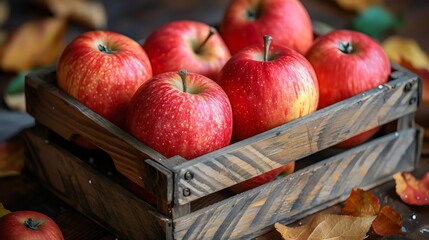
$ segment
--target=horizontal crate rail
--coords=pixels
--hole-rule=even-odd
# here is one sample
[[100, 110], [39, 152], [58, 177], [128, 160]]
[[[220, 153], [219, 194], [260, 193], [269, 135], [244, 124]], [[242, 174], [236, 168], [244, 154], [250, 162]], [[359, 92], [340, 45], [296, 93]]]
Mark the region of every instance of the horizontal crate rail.
[[416, 139], [419, 134], [415, 128], [411, 128], [402, 131], [389, 134], [300, 170], [293, 174], [264, 185], [229, 198], [205, 208], [196, 211], [187, 215], [173, 220], [174, 239], [232, 239], [241, 238], [248, 239], [255, 236], [256, 231], [258, 235], [271, 229], [274, 223], [280, 221], [287, 224], [334, 204], [344, 200], [349, 194], [352, 188], [358, 187], [366, 189], [391, 179], [392, 174], [401, 171], [412, 170], [417, 163], [417, 143]]
[[174, 198], [179, 205], [188, 203], [193, 200], [197, 199], [273, 169], [277, 168], [289, 162], [298, 160], [309, 155], [332, 146], [357, 134], [389, 122], [416, 111], [418, 106], [419, 79], [414, 75], [405, 74], [403, 77], [389, 82], [379, 87], [366, 92], [270, 130], [200, 157], [173, 167], [175, 174]]
[[[411, 101], [418, 98], [419, 80], [414, 74], [402, 71], [393, 71], [397, 78], [380, 87], [341, 102], [266, 132], [189, 161], [176, 157], [168, 159], [100, 116], [57, 88], [55, 82], [55, 69], [49, 68], [30, 74], [31, 81], [26, 80], [27, 101], [32, 101], [28, 106], [28, 112], [44, 125], [49, 127], [64, 138], [69, 139], [78, 134], [88, 138], [111, 156], [118, 171], [129, 179], [160, 197], [168, 204], [173, 200], [175, 205], [182, 205], [240, 182], [331, 146], [363, 131], [390, 121], [415, 111], [419, 101]], [[149, 158], [155, 160], [150, 164], [144, 160]], [[161, 185], [154, 179], [163, 179]], [[410, 85], [407, 91], [404, 85]]]
[[161, 239], [167, 234], [171, 234], [172, 224], [170, 219], [161, 214], [154, 208], [118, 184], [112, 181], [97, 170], [90, 167], [83, 161], [74, 155], [53, 142], [47, 142], [33, 130], [26, 130], [25, 135], [26, 143], [33, 160], [26, 163], [32, 172], [36, 174], [42, 183], [64, 201], [77, 209], [102, 226], [110, 226], [107, 230], [124, 239], [155, 239]]

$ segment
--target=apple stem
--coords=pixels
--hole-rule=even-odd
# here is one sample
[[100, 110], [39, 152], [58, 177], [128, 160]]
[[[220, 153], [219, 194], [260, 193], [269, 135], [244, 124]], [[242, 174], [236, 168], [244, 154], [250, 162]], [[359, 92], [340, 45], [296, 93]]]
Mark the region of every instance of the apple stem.
[[183, 69], [178, 72], [182, 80], [183, 92], [185, 92], [186, 94], [187, 90], [187, 70]]
[[117, 51], [108, 48], [106, 45], [100, 44], [98, 46], [98, 50], [104, 53], [109, 54], [115, 53]]
[[196, 53], [200, 53], [201, 50], [208, 41], [212, 35], [214, 35], [217, 31], [214, 27], [210, 27], [209, 32], [207, 36], [204, 41], [200, 44], [201, 45], [197, 47], [195, 51]]
[[33, 219], [29, 218], [28, 219], [24, 221], [24, 226], [25, 226], [30, 229], [35, 230], [39, 229], [39, 228], [42, 223], [42, 221], [34, 221]]
[[351, 42], [344, 42], [340, 41], [338, 47], [340, 51], [346, 54], [349, 54], [353, 52], [353, 48], [352, 44], [349, 43]]
[[263, 57], [264, 61], [268, 61], [269, 57], [269, 48], [272, 41], [272, 37], [268, 35], [264, 35], [264, 55]]

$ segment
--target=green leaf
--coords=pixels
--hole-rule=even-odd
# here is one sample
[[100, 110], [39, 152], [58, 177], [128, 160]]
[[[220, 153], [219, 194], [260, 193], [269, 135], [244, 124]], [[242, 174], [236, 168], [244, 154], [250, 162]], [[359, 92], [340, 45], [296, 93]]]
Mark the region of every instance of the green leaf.
[[362, 32], [376, 39], [380, 39], [386, 34], [390, 31], [396, 29], [401, 26], [402, 20], [398, 18], [393, 15], [387, 10], [379, 6], [373, 6], [360, 13], [353, 21], [352, 29], [357, 31]]
[[25, 77], [29, 72], [30, 71], [25, 71], [18, 74], [18, 75], [14, 77], [8, 85], [6, 91], [7, 94], [13, 95], [17, 94], [22, 93], [24, 92], [25, 78]]

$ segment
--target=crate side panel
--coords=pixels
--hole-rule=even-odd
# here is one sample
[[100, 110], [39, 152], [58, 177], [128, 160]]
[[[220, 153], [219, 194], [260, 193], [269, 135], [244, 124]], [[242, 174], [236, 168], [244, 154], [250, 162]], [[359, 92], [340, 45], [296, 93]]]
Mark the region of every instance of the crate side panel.
[[70, 153], [52, 143], [46, 142], [36, 134], [28, 130], [25, 135], [27, 144], [33, 158], [28, 160], [31, 169], [46, 186], [55, 194], [72, 206], [98, 223], [119, 236], [125, 237], [128, 239], [140, 239], [143, 237], [150, 239], [166, 238], [166, 234], [171, 233], [171, 220], [158, 213], [155, 209], [131, 193], [127, 191], [121, 186], [112, 181], [83, 162]]
[[[46, 126], [61, 136], [66, 139], [71, 140], [77, 136], [85, 137], [98, 147], [102, 149], [110, 155], [114, 162], [116, 169], [132, 181], [141, 186], [145, 186], [149, 189], [156, 189], [160, 186], [150, 178], [145, 176], [145, 169], [155, 170], [143, 160], [150, 158], [159, 163], [166, 158], [140, 142], [129, 134], [92, 111], [68, 95], [57, 88], [55, 84], [55, 74], [54, 69], [42, 69], [27, 76], [26, 81], [26, 87], [27, 111], [40, 123]], [[166, 189], [169, 186], [162, 186]]]
[[[418, 96], [419, 80], [413, 75], [405, 75], [403, 78], [393, 81], [355, 97], [316, 112], [253, 137], [231, 145], [223, 149], [182, 164], [176, 167], [177, 175], [176, 174], [175, 196], [176, 204], [185, 204], [191, 201], [228, 187], [245, 180], [281, 166], [289, 162], [297, 160], [347, 139], [363, 131], [368, 130], [414, 112], [417, 110], [417, 102], [409, 100]], [[185, 180], [184, 176], [186, 172], [191, 172], [194, 177], [191, 181]], [[182, 193], [186, 187], [192, 194], [184, 197]], [[411, 86], [410, 91], [404, 91], [404, 86], [410, 82]]]
[[272, 229], [274, 223], [279, 221], [289, 223], [343, 200], [350, 192], [352, 188], [358, 187], [366, 189], [389, 179], [395, 172], [412, 170], [417, 160], [416, 153], [416, 129], [409, 129], [401, 132], [388, 135], [365, 144], [318, 163], [278, 180], [260, 187], [235, 196], [184, 217], [174, 220], [174, 234], [177, 239], [235, 239], [245, 236], [249, 237], [256, 232], [267, 231]]

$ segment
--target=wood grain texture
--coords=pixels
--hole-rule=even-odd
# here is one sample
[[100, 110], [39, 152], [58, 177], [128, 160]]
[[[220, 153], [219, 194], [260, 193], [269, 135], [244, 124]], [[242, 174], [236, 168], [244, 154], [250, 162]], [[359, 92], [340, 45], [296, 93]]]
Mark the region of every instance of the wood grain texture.
[[235, 196], [223, 201], [180, 218], [174, 220], [174, 239], [249, 239], [272, 229], [274, 223], [279, 221], [285, 224], [289, 223], [343, 200], [348, 196], [352, 188], [358, 187], [367, 189], [391, 179], [392, 175], [399, 171], [412, 170], [419, 158], [417, 156], [416, 129], [413, 128], [390, 134], [315, 164], [283, 178], [260, 187]]
[[[297, 160], [334, 145], [362, 132], [415, 112], [418, 106], [420, 82], [415, 75], [402, 71], [398, 78], [376, 88], [323, 109], [255, 136], [202, 156], [174, 167], [175, 175], [175, 183], [174, 199], [176, 204], [185, 204], [189, 202], [281, 166], [289, 162]], [[194, 177], [192, 180], [185, 180], [183, 175], [187, 172], [191, 172]], [[186, 197], [182, 193], [185, 188], [192, 194]], [[404, 91], [405, 85], [410, 85], [410, 90]]]
[[[27, 102], [29, 112], [40, 122], [67, 139], [80, 135], [88, 138], [111, 156], [118, 171], [140, 186], [144, 186], [162, 199], [165, 214], [169, 204], [179, 206], [226, 188], [240, 182], [332, 146], [361, 132], [386, 123], [416, 111], [419, 101], [420, 81], [414, 74], [401, 70], [393, 70], [391, 76], [392, 80], [376, 88], [268, 131], [189, 161], [176, 157], [167, 160], [163, 156], [93, 112], [60, 90], [55, 85], [55, 69], [48, 69], [28, 76], [26, 83], [26, 93], [31, 101]], [[167, 170], [161, 170], [143, 159], [152, 159]], [[160, 183], [151, 175], [152, 171], [165, 180]], [[193, 179], [184, 180], [186, 172], [192, 173]], [[408, 91], [404, 91], [406, 84], [411, 86]], [[173, 191], [166, 190], [173, 185]]]
[[[166, 160], [166, 158], [133, 137], [126, 132], [92, 111], [56, 87], [55, 82], [55, 73], [54, 69], [42, 69], [42, 70], [34, 72], [27, 76], [25, 90], [27, 102], [27, 112], [31, 114], [36, 120], [49, 128], [64, 138], [70, 140], [80, 136], [87, 138], [98, 147], [108, 153], [113, 160], [117, 170], [132, 181], [141, 186], [146, 186], [147, 189], [155, 190], [160, 189], [159, 182], [154, 181], [154, 177], [145, 176], [146, 173], [157, 172], [158, 175], [167, 174], [164, 178], [172, 180], [172, 176], [167, 176], [170, 172], [160, 171], [143, 160], [152, 159], [159, 163]], [[165, 202], [171, 202], [172, 195], [161, 194], [155, 191], [154, 194], [164, 199]], [[161, 188], [168, 189], [167, 184]]]
[[121, 238], [128, 239], [163, 239], [171, 236], [172, 228], [171, 220], [164, 216], [159, 214], [157, 210], [100, 173], [92, 168], [72, 154], [53, 143], [45, 142], [45, 140], [32, 131], [27, 131], [25, 135], [28, 147], [32, 155], [32, 160], [28, 160], [28, 166], [49, 189], [49, 190], [66, 202], [111, 232]]

